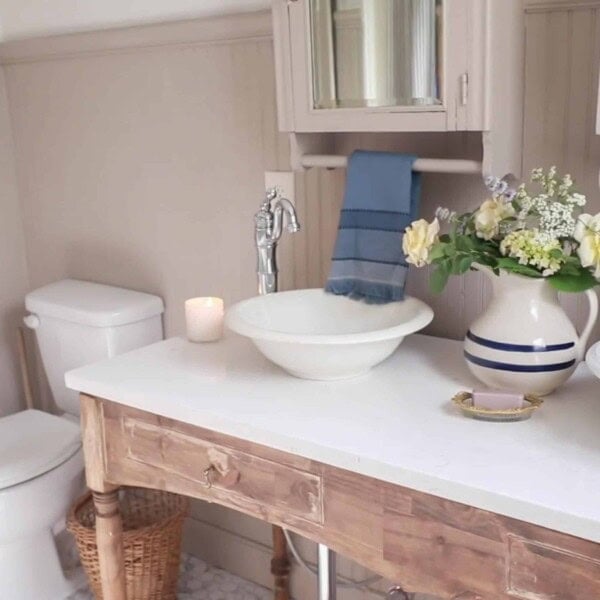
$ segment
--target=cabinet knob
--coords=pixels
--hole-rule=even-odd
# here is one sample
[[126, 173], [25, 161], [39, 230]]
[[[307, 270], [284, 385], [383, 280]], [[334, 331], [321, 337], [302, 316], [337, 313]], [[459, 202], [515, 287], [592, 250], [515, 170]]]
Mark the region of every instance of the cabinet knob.
[[388, 591], [386, 597], [389, 600], [410, 600], [410, 596], [402, 587], [398, 586], [392, 586]]
[[220, 473], [216, 466], [211, 465], [203, 471], [203, 481], [204, 485], [207, 489], [211, 489], [215, 483], [218, 483], [220, 487], [230, 488], [237, 484], [240, 479], [241, 475], [239, 471], [235, 469], [229, 469], [224, 473]]
[[214, 466], [211, 465], [203, 471], [204, 484], [207, 489], [212, 489], [214, 474], [217, 472]]
[[451, 600], [483, 600], [482, 596], [474, 592], [469, 591], [465, 591], [465, 592], [460, 593], [457, 595], [453, 596]]

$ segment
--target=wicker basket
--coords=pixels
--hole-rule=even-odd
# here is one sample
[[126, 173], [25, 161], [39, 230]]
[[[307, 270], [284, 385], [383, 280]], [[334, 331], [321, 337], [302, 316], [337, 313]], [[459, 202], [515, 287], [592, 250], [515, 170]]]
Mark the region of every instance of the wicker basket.
[[[119, 493], [120, 508], [123, 521], [123, 543], [128, 600], [175, 600], [179, 570], [183, 520], [188, 513], [189, 499], [170, 493], [139, 488], [122, 488]], [[75, 536], [81, 561], [96, 599], [102, 600], [102, 595], [95, 530], [95, 516], [92, 495], [88, 493], [77, 501], [70, 510], [67, 521], [67, 528]]]

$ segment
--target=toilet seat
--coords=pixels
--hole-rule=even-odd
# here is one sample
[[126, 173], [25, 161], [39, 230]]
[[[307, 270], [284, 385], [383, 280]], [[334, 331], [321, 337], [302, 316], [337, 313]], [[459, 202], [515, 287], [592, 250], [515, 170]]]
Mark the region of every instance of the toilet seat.
[[48, 472], [69, 460], [81, 447], [80, 429], [76, 424], [63, 418], [40, 411], [31, 409], [0, 418], [0, 490], [28, 481]]

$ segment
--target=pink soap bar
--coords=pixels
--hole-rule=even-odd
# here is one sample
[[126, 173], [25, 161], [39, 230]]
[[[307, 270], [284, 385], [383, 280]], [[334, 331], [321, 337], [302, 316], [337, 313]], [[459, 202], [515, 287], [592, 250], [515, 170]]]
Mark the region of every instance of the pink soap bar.
[[473, 405], [476, 407], [491, 410], [503, 410], [514, 409], [523, 407], [524, 398], [522, 394], [508, 392], [483, 390], [485, 391], [473, 391]]

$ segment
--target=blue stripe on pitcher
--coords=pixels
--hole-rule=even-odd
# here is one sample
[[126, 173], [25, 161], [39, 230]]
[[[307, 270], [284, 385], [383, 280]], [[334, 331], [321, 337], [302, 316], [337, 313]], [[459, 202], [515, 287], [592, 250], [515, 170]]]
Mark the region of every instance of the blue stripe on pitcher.
[[474, 334], [469, 330], [467, 333], [466, 337], [473, 342], [482, 346], [496, 350], [516, 352], [549, 352], [569, 349], [575, 347], [575, 342], [568, 342], [556, 344], [544, 345], [528, 345], [507, 343], [483, 338]]
[[534, 373], [535, 372], [550, 372], [568, 369], [575, 365], [576, 360], [574, 359], [568, 361], [543, 365], [528, 365], [507, 363], [486, 359], [472, 355], [465, 350], [464, 355], [466, 359], [476, 365], [496, 370], [516, 372]]

